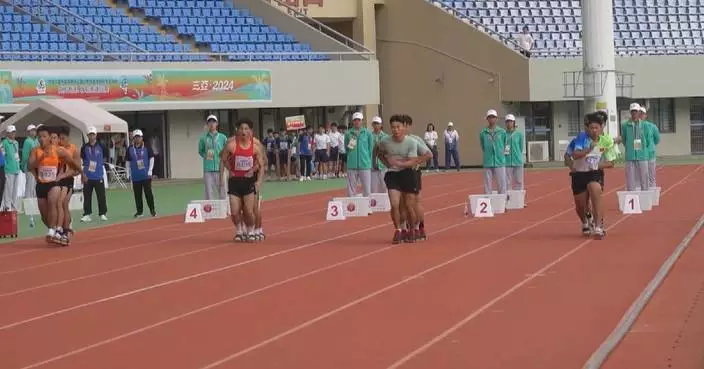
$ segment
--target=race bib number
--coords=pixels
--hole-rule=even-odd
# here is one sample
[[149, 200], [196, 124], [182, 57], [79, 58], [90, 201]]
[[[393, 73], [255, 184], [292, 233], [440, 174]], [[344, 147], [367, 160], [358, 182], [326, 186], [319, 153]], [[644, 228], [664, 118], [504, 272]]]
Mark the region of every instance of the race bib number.
[[59, 168], [53, 167], [45, 167], [43, 166], [38, 168], [38, 172], [39, 180], [42, 182], [48, 182], [55, 181], [57, 177], [57, 169]]
[[350, 140], [347, 146], [350, 150], [353, 150], [356, 146], [357, 142], [356, 138], [352, 137], [354, 138], [350, 138]]
[[137, 160], [136, 163], [137, 169], [141, 170], [145, 168], [144, 161], [144, 160], [139, 159], [141, 160]]
[[97, 162], [95, 161], [90, 161], [88, 167], [88, 171], [91, 172], [95, 172], [97, 167]]
[[511, 150], [510, 145], [505, 145], [504, 151], [504, 155], [510, 155]]
[[590, 170], [597, 170], [598, 168], [599, 163], [600, 159], [598, 156], [588, 156], [584, 159], [587, 164]]
[[641, 139], [634, 139], [634, 150], [641, 150], [641, 146], [642, 144]]
[[253, 167], [254, 161], [253, 157], [249, 157], [237, 156], [235, 158], [235, 170], [238, 171], [248, 171], [252, 169]]
[[206, 155], [206, 160], [210, 160], [209, 161], [214, 159], [214, 151], [212, 149], [208, 149]]

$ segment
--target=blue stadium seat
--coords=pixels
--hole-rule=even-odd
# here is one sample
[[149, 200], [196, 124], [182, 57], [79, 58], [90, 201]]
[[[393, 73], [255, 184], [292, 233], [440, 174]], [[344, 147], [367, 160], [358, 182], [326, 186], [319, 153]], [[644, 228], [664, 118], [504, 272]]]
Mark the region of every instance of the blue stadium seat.
[[[461, 1], [439, 0], [426, 0], [442, 7], [454, 9], [456, 13], [475, 21], [494, 32], [508, 38], [514, 38], [526, 25], [535, 41], [533, 55], [537, 57], [573, 57], [581, 55], [581, 5], [579, 0], [469, 0]], [[701, 31], [704, 27], [704, 3], [700, 0], [612, 0], [614, 19], [614, 40], [617, 54], [621, 56], [659, 54], [692, 54], [701, 52]]]

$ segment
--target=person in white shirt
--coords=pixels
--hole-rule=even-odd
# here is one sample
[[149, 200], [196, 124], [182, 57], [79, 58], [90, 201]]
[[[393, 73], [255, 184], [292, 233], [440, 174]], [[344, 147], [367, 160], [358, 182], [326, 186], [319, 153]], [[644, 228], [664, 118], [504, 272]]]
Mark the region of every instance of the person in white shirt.
[[458, 144], [459, 136], [457, 132], [454, 128], [453, 122], [449, 122], [446, 130], [444, 134], [445, 138], [445, 170], [450, 169], [451, 159], [453, 160], [457, 171], [460, 171], [460, 166], [458, 150]]
[[320, 179], [327, 179], [327, 164], [329, 160], [330, 148], [330, 136], [325, 133], [325, 129], [323, 126], [319, 126], [319, 132], [314, 136], [315, 154], [315, 160], [317, 168], [317, 177]]
[[426, 131], [424, 135], [424, 140], [425, 142], [431, 150], [433, 156], [432, 160], [428, 162], [427, 170], [435, 169], [437, 171], [439, 166], [438, 161], [438, 151], [437, 147], [438, 135], [435, 129], [434, 124], [430, 123], [427, 126]]
[[529, 58], [531, 57], [531, 51], [533, 47], [534, 41], [532, 37], [529, 33], [528, 26], [523, 26], [522, 33], [517, 36], [518, 43], [521, 48], [520, 53]]
[[339, 163], [340, 145], [344, 146], [344, 137], [338, 130], [337, 123], [332, 123], [330, 133], [328, 134], [330, 142], [330, 152], [329, 159], [328, 172], [331, 177], [338, 175], [339, 169]]

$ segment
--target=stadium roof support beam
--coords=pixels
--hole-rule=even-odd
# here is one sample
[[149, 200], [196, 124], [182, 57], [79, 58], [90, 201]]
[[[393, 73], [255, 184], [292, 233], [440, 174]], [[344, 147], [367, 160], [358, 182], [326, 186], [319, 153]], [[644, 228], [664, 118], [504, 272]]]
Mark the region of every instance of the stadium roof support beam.
[[127, 122], [113, 114], [86, 100], [82, 99], [41, 99], [33, 102], [22, 109], [0, 125], [0, 132], [4, 132], [7, 126], [14, 125], [19, 132], [24, 132], [29, 124], [42, 124], [52, 126], [58, 126], [64, 124], [71, 125], [86, 135], [89, 127], [95, 127], [99, 133], [120, 133], [125, 134], [129, 131]]

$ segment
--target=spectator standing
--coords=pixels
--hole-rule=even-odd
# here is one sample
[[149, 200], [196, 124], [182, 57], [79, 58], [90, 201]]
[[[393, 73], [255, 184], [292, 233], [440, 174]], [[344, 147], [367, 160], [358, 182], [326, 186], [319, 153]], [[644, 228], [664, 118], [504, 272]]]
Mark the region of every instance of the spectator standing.
[[449, 122], [446, 130], [444, 135], [445, 137], [445, 170], [450, 169], [451, 165], [451, 159], [454, 163], [457, 171], [460, 171], [460, 166], [458, 150], [458, 144], [459, 136], [457, 132], [454, 128], [453, 122]]
[[626, 191], [634, 191], [638, 189], [645, 190], [649, 189], [649, 175], [648, 164], [649, 154], [648, 150], [650, 146], [649, 140], [652, 136], [648, 132], [647, 126], [641, 119], [641, 106], [637, 103], [631, 103], [630, 108], [631, 119], [621, 123], [620, 128], [620, 136], [615, 139], [615, 143], [623, 143], [625, 150], [625, 159]]
[[527, 26], [523, 26], [522, 33], [517, 36], [518, 43], [521, 48], [520, 53], [529, 58], [531, 57], [534, 40], [530, 34]]
[[[37, 138], [37, 134], [36, 125], [30, 124], [27, 128], [27, 136], [24, 141], [22, 146], [21, 165], [21, 169], [25, 174], [25, 179], [26, 183], [25, 188], [25, 198], [36, 198], [36, 179], [33, 174], [28, 169], [28, 163], [31, 152], [35, 147], [39, 146], [39, 142]], [[30, 222], [30, 227], [34, 227], [35, 223], [34, 216], [31, 214], [29, 218]]]
[[437, 147], [438, 135], [435, 129], [434, 124], [430, 123], [427, 126], [426, 131], [424, 135], [424, 140], [427, 145], [430, 149], [433, 156], [432, 160], [428, 162], [427, 170], [435, 169], [437, 171], [439, 166], [438, 157], [438, 149]]
[[345, 142], [347, 157], [347, 171], [348, 175], [347, 180], [347, 195], [350, 197], [355, 196], [357, 184], [361, 183], [364, 197], [369, 197], [371, 193], [371, 177], [373, 142], [373, 137], [367, 128], [363, 126], [362, 122], [364, 117], [361, 112], [355, 112], [352, 118], [352, 127], [345, 133]]
[[135, 218], [143, 217], [143, 199], [142, 194], [144, 193], [150, 212], [154, 218], [157, 214], [155, 208], [154, 199], [152, 189], [152, 174], [154, 163], [153, 155], [150, 148], [144, 145], [143, 138], [143, 134], [141, 130], [135, 129], [133, 133], [132, 145], [127, 149], [126, 166], [129, 176], [132, 182], [136, 208]]
[[312, 150], [313, 141], [312, 132], [312, 127], [306, 127], [306, 129], [301, 131], [299, 138], [299, 145], [300, 175], [300, 181], [311, 181], [311, 171], [313, 151]]
[[210, 114], [207, 118], [208, 130], [200, 137], [198, 147], [198, 152], [203, 161], [204, 180], [205, 190], [205, 200], [225, 199], [225, 189], [222, 181], [220, 177], [220, 154], [227, 142], [227, 136], [218, 131], [218, 120], [216, 116]]
[[83, 165], [83, 173], [82, 177], [84, 198], [83, 209], [83, 216], [80, 222], [91, 222], [92, 206], [92, 196], [94, 190], [97, 198], [99, 218], [103, 221], [107, 221], [107, 207], [104, 177], [105, 171], [105, 154], [108, 152], [103, 144], [97, 141], [97, 129], [94, 127], [89, 127], [87, 132], [88, 140], [81, 148], [80, 155]]
[[20, 164], [19, 145], [15, 138], [16, 134], [16, 127], [13, 125], [9, 125], [6, 129], [6, 135], [2, 142], [2, 148], [5, 158], [5, 164], [4, 169], [6, 180], [3, 192], [2, 205], [0, 205], [1, 209], [18, 209], [17, 187], [20, 169]]
[[[371, 180], [371, 189], [372, 193], [384, 193], [388, 192], [385, 182], [385, 176], [387, 172], [387, 168], [379, 158], [374, 158], [372, 163]], [[383, 130], [383, 123], [382, 118], [375, 116], [372, 120], [372, 128], [373, 146], [377, 146], [380, 141], [385, 137], [388, 136]]]

